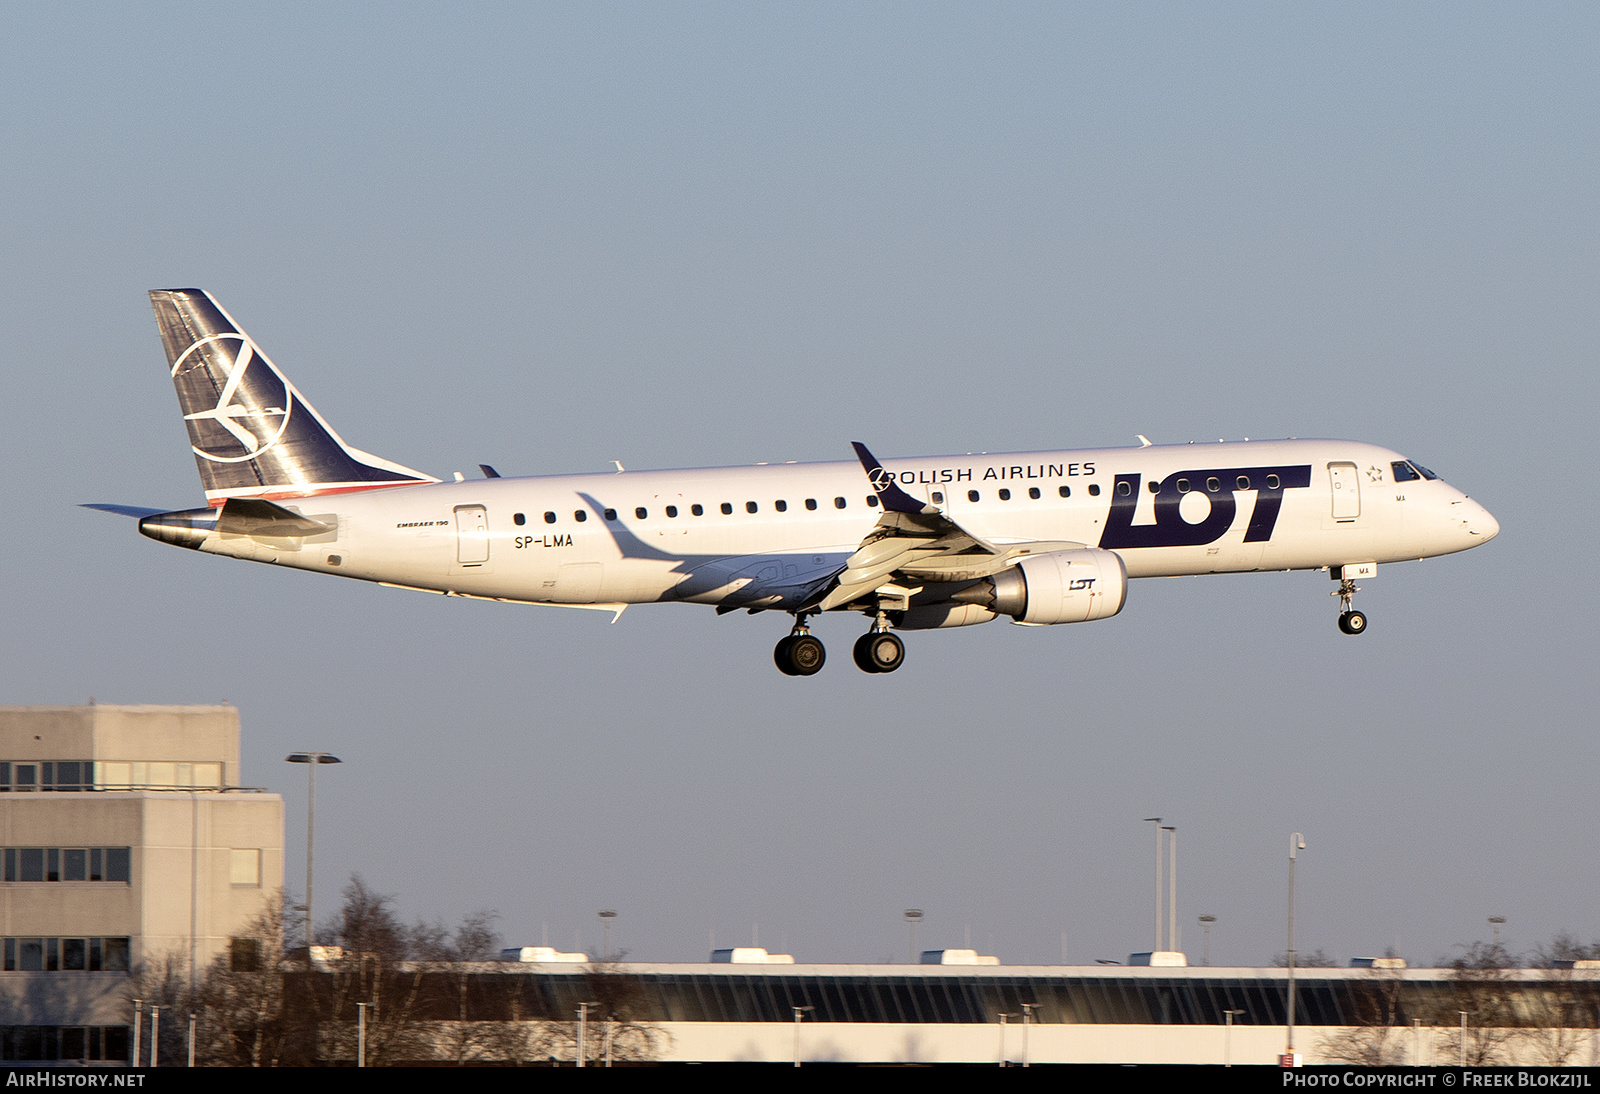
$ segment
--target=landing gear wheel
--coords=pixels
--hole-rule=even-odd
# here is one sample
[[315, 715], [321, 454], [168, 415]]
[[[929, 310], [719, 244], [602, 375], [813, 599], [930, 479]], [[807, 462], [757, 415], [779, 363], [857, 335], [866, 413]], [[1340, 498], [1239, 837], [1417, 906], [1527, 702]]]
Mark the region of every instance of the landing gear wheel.
[[798, 635], [789, 635], [780, 640], [776, 645], [774, 651], [774, 660], [778, 669], [786, 675], [797, 675], [790, 658], [790, 650]]
[[822, 642], [811, 634], [793, 636], [783, 641], [787, 642], [786, 660], [789, 666], [785, 671], [791, 675], [804, 676], [814, 675], [823, 668], [826, 657], [825, 648]]
[[1363, 633], [1367, 626], [1367, 619], [1363, 612], [1352, 610], [1340, 614], [1338, 623], [1340, 630], [1346, 635], [1357, 635]]
[[904, 662], [904, 643], [893, 633], [886, 631], [873, 631], [859, 637], [854, 646], [852, 655], [858, 667], [867, 673], [885, 673], [894, 671]]

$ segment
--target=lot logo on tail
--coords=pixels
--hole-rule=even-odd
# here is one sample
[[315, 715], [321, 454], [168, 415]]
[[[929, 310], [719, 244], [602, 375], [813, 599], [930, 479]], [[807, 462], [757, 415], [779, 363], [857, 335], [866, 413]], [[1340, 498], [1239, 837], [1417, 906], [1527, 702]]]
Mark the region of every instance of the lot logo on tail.
[[209, 368], [213, 376], [219, 373], [227, 377], [212, 408], [185, 414], [185, 420], [192, 423], [192, 449], [198, 457], [217, 463], [238, 463], [254, 459], [277, 444], [285, 435], [293, 410], [293, 392], [247, 335], [231, 332], [204, 337], [185, 350], [171, 369], [176, 378], [192, 355], [200, 357], [190, 368]]

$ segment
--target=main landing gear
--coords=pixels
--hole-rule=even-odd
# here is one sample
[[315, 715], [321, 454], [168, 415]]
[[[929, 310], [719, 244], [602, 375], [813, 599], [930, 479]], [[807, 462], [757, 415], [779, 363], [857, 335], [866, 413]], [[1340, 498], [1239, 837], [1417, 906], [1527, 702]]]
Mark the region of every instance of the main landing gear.
[[1347, 635], [1358, 635], [1365, 632], [1368, 620], [1364, 613], [1353, 609], [1353, 595], [1360, 590], [1350, 578], [1340, 578], [1340, 585], [1338, 590], [1330, 594], [1339, 597], [1342, 609], [1337, 621], [1340, 631]]
[[[807, 613], [797, 613], [794, 627], [790, 634], [778, 642], [774, 650], [774, 662], [782, 673], [792, 676], [810, 676], [821, 670], [826, 660], [825, 648], [819, 639], [811, 635], [805, 621]], [[891, 631], [886, 617], [881, 612], [872, 628], [854, 643], [853, 657], [857, 666], [865, 672], [875, 674], [893, 672], [903, 664], [905, 657], [904, 643]]]
[[887, 620], [880, 612], [871, 630], [857, 640], [853, 648], [854, 661], [861, 670], [868, 673], [886, 673], [895, 671], [904, 662], [905, 652], [903, 642], [888, 629]]
[[794, 628], [789, 635], [778, 642], [774, 651], [774, 661], [781, 672], [793, 676], [810, 676], [821, 670], [825, 663], [826, 657], [825, 647], [821, 641], [810, 634], [803, 613], [797, 613]]

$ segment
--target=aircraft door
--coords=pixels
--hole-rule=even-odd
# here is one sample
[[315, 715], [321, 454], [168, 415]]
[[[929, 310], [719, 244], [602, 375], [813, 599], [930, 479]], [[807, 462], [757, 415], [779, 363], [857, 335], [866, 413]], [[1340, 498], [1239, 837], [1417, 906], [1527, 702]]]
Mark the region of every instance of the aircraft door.
[[465, 566], [481, 566], [489, 560], [489, 534], [486, 509], [482, 505], [457, 506], [454, 511], [458, 543], [458, 562]]
[[1332, 499], [1332, 514], [1335, 521], [1344, 522], [1356, 520], [1360, 514], [1360, 502], [1358, 472], [1354, 463], [1329, 463], [1328, 467]]

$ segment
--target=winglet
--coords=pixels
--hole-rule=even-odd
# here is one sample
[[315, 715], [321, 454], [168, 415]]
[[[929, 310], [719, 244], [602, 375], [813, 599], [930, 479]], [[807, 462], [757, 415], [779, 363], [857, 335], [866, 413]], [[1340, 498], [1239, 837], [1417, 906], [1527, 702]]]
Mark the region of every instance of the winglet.
[[890, 511], [912, 514], [931, 514], [939, 512], [938, 508], [923, 503], [911, 497], [896, 484], [892, 474], [885, 471], [881, 464], [860, 441], [851, 443], [868, 477], [870, 483], [884, 508]]

